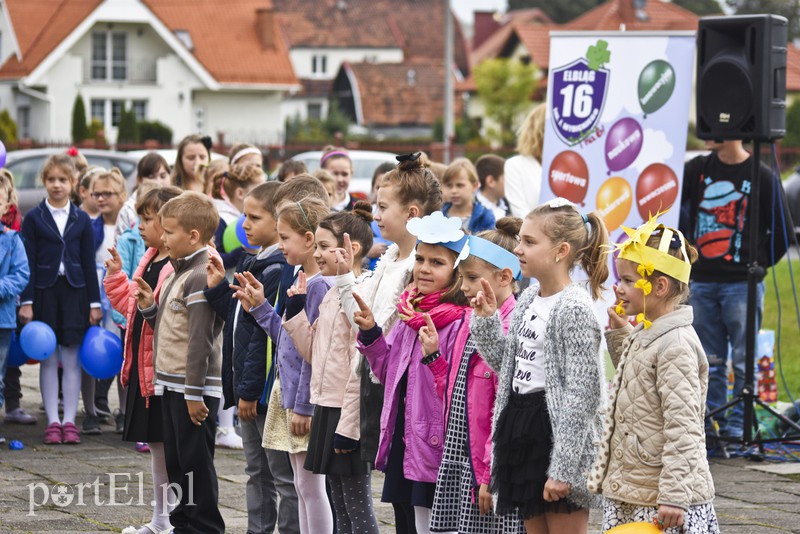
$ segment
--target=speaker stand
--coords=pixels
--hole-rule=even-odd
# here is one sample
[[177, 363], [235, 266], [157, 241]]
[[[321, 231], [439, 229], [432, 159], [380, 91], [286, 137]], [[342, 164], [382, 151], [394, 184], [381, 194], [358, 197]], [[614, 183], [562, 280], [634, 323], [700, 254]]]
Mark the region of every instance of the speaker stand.
[[[741, 393], [725, 404], [707, 412], [706, 417], [713, 422], [713, 417], [740, 403], [743, 405], [744, 418], [743, 435], [739, 438], [717, 435], [716, 439], [721, 442], [734, 443], [746, 446], [756, 445], [760, 452], [747, 455], [753, 460], [760, 461], [764, 459], [764, 443], [785, 442], [800, 439], [800, 425], [762, 401], [756, 393], [755, 376], [756, 332], [757, 288], [759, 280], [764, 278], [766, 269], [758, 264], [758, 238], [760, 207], [760, 184], [761, 142], [755, 139], [753, 143], [750, 206], [747, 224], [750, 233], [748, 261], [745, 370], [745, 382]], [[763, 438], [755, 411], [756, 404], [767, 411], [794, 430], [794, 434], [775, 438]]]

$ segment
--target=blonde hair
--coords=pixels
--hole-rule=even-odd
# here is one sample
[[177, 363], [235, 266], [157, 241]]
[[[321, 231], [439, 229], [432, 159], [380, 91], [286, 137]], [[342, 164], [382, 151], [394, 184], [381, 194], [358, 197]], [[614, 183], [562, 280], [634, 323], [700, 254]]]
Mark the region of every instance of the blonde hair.
[[55, 154], [48, 157], [41, 169], [40, 178], [41, 182], [44, 184], [49, 171], [55, 167], [59, 168], [67, 174], [70, 179], [70, 183], [73, 190], [75, 189], [78, 173], [76, 169], [74, 159], [65, 153], [63, 154]]
[[335, 181], [332, 175], [326, 170], [322, 168], [319, 168], [312, 173], [312, 176], [319, 180], [324, 186], [331, 185], [335, 185]]
[[[485, 239], [499, 246], [513, 254], [519, 243], [519, 234], [522, 223], [522, 219], [515, 217], [504, 217], [497, 220], [495, 229], [487, 230], [478, 233], [477, 237]], [[467, 266], [476, 262], [481, 262], [492, 271], [501, 271], [498, 267], [481, 258], [469, 254], [467, 258], [461, 261], [460, 266]], [[515, 281], [513, 289], [514, 294], [518, 291], [518, 287]]]
[[534, 157], [537, 161], [541, 163], [544, 138], [544, 132], [546, 109], [546, 105], [542, 102], [530, 112], [517, 132], [518, 139], [516, 149], [519, 154]]
[[237, 164], [229, 167], [221, 172], [216, 172], [214, 176], [211, 191], [212, 198], [222, 199], [222, 191], [229, 199], [234, 197], [236, 189], [240, 188], [246, 189], [264, 182], [264, 176], [262, 170], [258, 167], [250, 165], [241, 165]]
[[198, 177], [204, 185], [204, 192], [213, 198], [221, 199], [219, 192], [219, 181], [224, 172], [228, 171], [228, 164], [226, 160], [222, 159], [217, 159], [209, 162], [207, 166], [201, 168]]
[[309, 196], [302, 199], [295, 201], [284, 200], [277, 208], [277, 219], [282, 221], [289, 225], [290, 228], [297, 233], [303, 235], [307, 232], [314, 233], [322, 220], [329, 215], [330, 211], [327, 203], [316, 197]]
[[211, 200], [204, 194], [193, 191], [184, 191], [182, 194], [166, 202], [159, 211], [158, 215], [161, 219], [173, 217], [186, 232], [197, 230], [203, 243], [210, 242], [219, 224], [219, 215]]
[[[541, 204], [528, 214], [527, 219], [538, 219], [541, 223], [541, 231], [555, 244], [568, 243], [570, 247], [570, 252], [566, 260], [571, 268], [578, 264], [582, 267], [589, 277], [589, 283], [593, 299], [597, 300], [600, 296], [603, 289], [603, 285], [609, 274], [606, 258], [608, 247], [608, 234], [603, 219], [595, 212], [588, 213], [584, 222], [583, 216], [574, 205], [565, 205], [557, 207], [552, 207], [548, 204]], [[591, 228], [586, 227], [587, 222]]]
[[17, 205], [18, 201], [13, 174], [9, 170], [5, 168], [0, 168], [0, 181], [7, 185], [5, 186], [7, 190], [9, 203], [13, 205]]
[[384, 175], [380, 185], [381, 188], [392, 186], [397, 186], [397, 199], [405, 207], [414, 204], [418, 205], [424, 216], [441, 209], [442, 201], [441, 183], [434, 173], [427, 167], [428, 161], [423, 153], [419, 158], [400, 162], [397, 167]]
[[118, 168], [115, 167], [107, 171], [98, 172], [91, 180], [91, 189], [94, 189], [94, 185], [99, 181], [103, 180], [111, 183], [123, 202], [127, 199], [127, 185], [124, 177]]
[[463, 157], [461, 158], [457, 158], [447, 167], [441, 180], [442, 184], [446, 185], [458, 177], [463, 172], [465, 173], [471, 184], [475, 186], [479, 185], [479, 181], [477, 171], [474, 164], [468, 159]]

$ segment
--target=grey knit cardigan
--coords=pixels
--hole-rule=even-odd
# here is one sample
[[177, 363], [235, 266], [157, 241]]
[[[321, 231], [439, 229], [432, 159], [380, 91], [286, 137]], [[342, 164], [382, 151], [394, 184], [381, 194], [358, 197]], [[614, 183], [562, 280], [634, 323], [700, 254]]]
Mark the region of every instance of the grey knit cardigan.
[[[593, 465], [601, 437], [606, 398], [603, 380], [603, 361], [599, 350], [601, 339], [601, 327], [593, 311], [593, 305], [588, 293], [582, 286], [573, 283], [566, 287], [554, 306], [546, 326], [544, 345], [545, 357], [545, 388], [546, 402], [553, 430], [553, 446], [548, 474], [553, 479], [569, 483], [571, 487], [568, 500], [582, 508], [601, 507], [602, 499], [587, 490], [587, 479]], [[519, 332], [524, 324], [525, 313], [540, 289], [537, 283], [524, 291], [518, 300], [507, 335], [503, 334], [498, 314], [487, 318], [472, 314], [470, 329], [481, 355], [498, 374], [499, 381], [493, 416], [493, 437], [495, 433], [498, 418], [508, 403], [512, 386], [516, 355], [520, 346]], [[493, 452], [492, 461], [493, 466], [496, 458]]]

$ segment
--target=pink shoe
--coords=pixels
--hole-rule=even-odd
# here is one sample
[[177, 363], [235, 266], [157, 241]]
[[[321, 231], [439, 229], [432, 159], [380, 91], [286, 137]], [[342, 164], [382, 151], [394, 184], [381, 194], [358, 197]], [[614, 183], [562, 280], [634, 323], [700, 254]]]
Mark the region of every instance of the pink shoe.
[[62, 443], [67, 444], [78, 444], [81, 442], [80, 438], [80, 434], [78, 429], [75, 424], [70, 422], [71, 423], [65, 423], [62, 428]]
[[62, 427], [59, 422], [55, 422], [48, 425], [45, 430], [43, 442], [46, 444], [62, 444]]
[[150, 452], [150, 449], [147, 443], [143, 442], [136, 442], [135, 448], [136, 452], [142, 453], [146, 453]]

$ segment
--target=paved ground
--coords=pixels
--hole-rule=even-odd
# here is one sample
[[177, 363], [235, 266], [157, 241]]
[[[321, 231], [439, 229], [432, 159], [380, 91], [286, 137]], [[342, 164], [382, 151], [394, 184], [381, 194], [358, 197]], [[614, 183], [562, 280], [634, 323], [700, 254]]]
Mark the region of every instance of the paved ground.
[[[135, 452], [131, 444], [122, 443], [111, 427], [105, 427], [102, 436], [84, 436], [82, 444], [77, 446], [48, 446], [41, 444], [44, 423], [34, 426], [0, 425], [0, 433], [9, 440], [18, 439], [26, 445], [23, 451], [11, 451], [6, 444], [0, 447], [0, 532], [117, 532], [129, 525], [139, 525], [149, 519], [151, 495], [148, 455]], [[756, 463], [743, 459], [713, 460], [712, 469], [717, 490], [715, 505], [725, 534], [767, 534], [783, 532], [800, 533], [800, 464], [778, 463]], [[246, 529], [246, 512], [244, 498], [244, 463], [240, 451], [218, 450], [216, 465], [220, 480], [220, 504], [229, 532], [243, 533]], [[25, 366], [23, 375], [24, 409], [39, 415], [38, 376], [36, 367]], [[394, 532], [392, 509], [378, 502], [383, 479], [377, 473], [373, 483], [376, 507], [382, 532]], [[590, 532], [598, 532], [597, 514], [593, 514]], [[53, 501], [60, 497], [68, 500], [71, 495], [72, 500], [67, 506]], [[796, 473], [789, 476], [767, 472], [762, 469]], [[86, 484], [80, 503], [78, 484]], [[112, 505], [112, 476], [115, 489]]]

